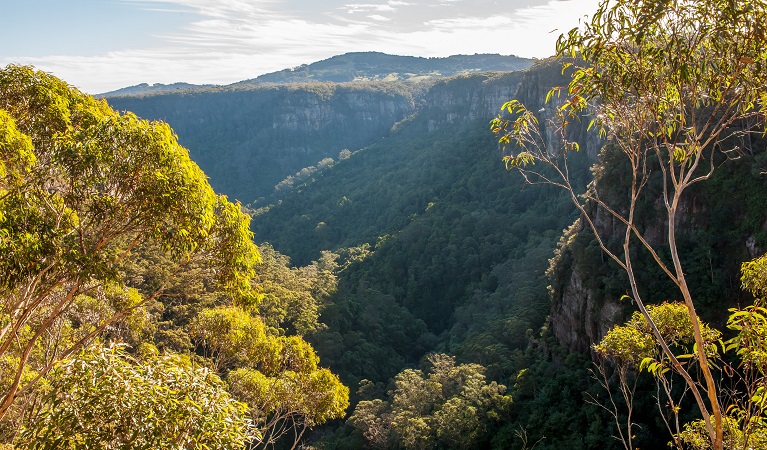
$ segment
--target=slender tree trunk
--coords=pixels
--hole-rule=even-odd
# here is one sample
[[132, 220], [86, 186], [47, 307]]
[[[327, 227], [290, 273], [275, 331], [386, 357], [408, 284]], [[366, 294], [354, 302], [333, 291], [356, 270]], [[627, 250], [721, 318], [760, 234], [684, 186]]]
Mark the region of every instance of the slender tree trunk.
[[[693, 330], [701, 372], [705, 381], [707, 395], [710, 405], [714, 423], [714, 433], [711, 437], [714, 450], [723, 450], [723, 420], [718, 398], [718, 390], [709, 366], [705, 350], [705, 344], [702, 337], [700, 324], [684, 274], [680, 260], [675, 239], [675, 223], [681, 190], [677, 190], [669, 209], [668, 220], [668, 237], [672, 260], [677, 276], [677, 283], [689, 312], [692, 324]], [[708, 422], [706, 428], [710, 428]]]

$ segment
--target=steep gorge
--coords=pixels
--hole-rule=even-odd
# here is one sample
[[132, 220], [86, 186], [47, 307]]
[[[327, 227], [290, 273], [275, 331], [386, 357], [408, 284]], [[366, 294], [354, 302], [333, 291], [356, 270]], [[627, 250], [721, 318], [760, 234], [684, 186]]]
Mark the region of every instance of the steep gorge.
[[[369, 253], [363, 260], [355, 261], [340, 273], [342, 292], [324, 316], [331, 327], [316, 341], [319, 349], [333, 355], [332, 362], [353, 380], [365, 378], [383, 381], [406, 364], [414, 364], [425, 352], [444, 347], [471, 361], [483, 360], [497, 375], [510, 375], [520, 368], [511, 354], [527, 346], [526, 331], [540, 328], [549, 311], [544, 273], [561, 231], [574, 219], [573, 210], [563, 193], [551, 188], [526, 186], [521, 178], [504, 170], [499, 149], [488, 129], [489, 120], [497, 114], [499, 106], [511, 96], [546, 90], [537, 86], [542, 78], [562, 82], [561, 68], [551, 61], [524, 72], [467, 75], [438, 82], [424, 94], [423, 108], [397, 125], [386, 139], [360, 150], [312, 177], [276, 202], [257, 209], [254, 224], [257, 241], [267, 241], [302, 265], [316, 258], [324, 248], [343, 253], [352, 248], [366, 248]], [[371, 305], [363, 306], [369, 297], [385, 297], [414, 320], [407, 339], [391, 341], [357, 317]], [[589, 161], [584, 151], [573, 170], [585, 186]], [[389, 357], [372, 357], [369, 348], [389, 348]], [[415, 324], [421, 320], [426, 330]], [[533, 100], [543, 104], [543, 97]]]
[[[518, 413], [510, 423], [559, 431], [572, 417], [564, 415], [535, 415], [561, 401], [582, 406], [588, 383], [588, 348], [636, 307], [619, 298], [628, 291], [624, 274], [604, 257], [589, 230], [580, 225], [569, 198], [558, 188], [526, 185], [519, 174], [506, 172], [488, 123], [507, 99], [518, 98], [543, 119], [551, 118], [557, 106], [543, 102], [550, 87], [568, 83], [559, 63], [550, 59], [521, 72], [470, 74], [418, 85], [397, 83], [325, 84], [232, 88], [109, 100], [116, 106], [170, 121], [217, 188], [254, 206], [256, 240], [270, 243], [300, 266], [318, 258], [324, 249], [340, 254], [339, 289], [323, 306], [320, 319], [327, 327], [309, 337], [325, 362], [339, 372], [352, 391], [363, 378], [383, 384], [405, 367], [415, 367], [424, 354], [438, 350], [487, 367], [487, 376], [515, 387]], [[767, 216], [764, 142], [755, 140], [748, 155], [723, 165], [711, 181], [688, 193], [680, 226], [680, 244], [704, 319], [718, 323], [724, 306], [740, 300], [738, 264], [767, 247]], [[598, 180], [615, 199], [622, 197], [622, 171], [585, 120], [571, 125], [568, 136], [582, 145], [572, 170], [579, 186], [585, 190], [594, 163], [608, 174]], [[668, 283], [641, 254], [639, 281], [653, 303], [672, 299]], [[646, 238], [662, 247], [664, 232], [658, 203], [641, 205]], [[546, 448], [556, 448], [589, 430], [593, 443], [578, 448], [599, 448], [599, 420], [592, 417], [559, 441], [551, 437]], [[285, 177], [314, 164], [313, 169], [275, 197], [274, 186]], [[597, 214], [597, 225], [609, 240], [621, 232], [616, 222]], [[541, 381], [567, 383], [567, 394], [551, 397]], [[545, 129], [547, 138], [554, 140], [553, 130]], [[335, 158], [320, 167], [322, 158]]]

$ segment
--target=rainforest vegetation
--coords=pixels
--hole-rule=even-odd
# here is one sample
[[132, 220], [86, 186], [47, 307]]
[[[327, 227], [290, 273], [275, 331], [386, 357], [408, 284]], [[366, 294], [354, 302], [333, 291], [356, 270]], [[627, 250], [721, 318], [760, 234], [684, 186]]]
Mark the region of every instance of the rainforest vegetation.
[[[762, 108], [767, 100], [766, 4], [743, 0], [606, 0], [584, 26], [560, 37], [556, 57], [516, 72], [468, 74], [421, 83], [366, 80], [353, 82], [229, 87], [97, 100], [32, 67], [10, 66], [0, 70], [0, 448], [97, 448], [532, 449], [763, 448], [767, 439], [766, 330], [767, 326], [767, 159]], [[363, 54], [365, 63], [377, 70], [388, 61], [379, 54]], [[302, 80], [338, 65], [300, 67]], [[112, 107], [169, 122], [151, 122]]]

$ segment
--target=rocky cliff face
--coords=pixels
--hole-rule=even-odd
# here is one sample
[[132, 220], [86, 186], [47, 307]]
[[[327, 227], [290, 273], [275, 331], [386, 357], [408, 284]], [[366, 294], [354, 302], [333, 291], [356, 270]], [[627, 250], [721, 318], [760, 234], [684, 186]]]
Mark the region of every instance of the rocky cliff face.
[[434, 132], [446, 126], [453, 126], [475, 122], [479, 120], [488, 122], [499, 114], [500, 106], [516, 95], [526, 72], [512, 72], [510, 73], [491, 73], [458, 77], [440, 82], [430, 89], [425, 99], [428, 106], [423, 113], [428, 132]]
[[416, 111], [419, 88], [411, 85], [385, 83], [344, 85], [324, 83], [293, 86], [243, 87], [128, 97], [110, 98], [109, 102], [115, 109], [132, 111], [143, 118], [164, 120], [170, 124], [180, 137], [180, 142], [189, 149], [192, 157], [210, 177], [214, 188], [246, 203], [269, 193], [280, 180], [325, 158], [336, 158], [343, 149], [356, 149], [369, 145], [387, 134], [393, 124]]
[[[592, 345], [599, 342], [609, 329], [622, 321], [630, 309], [630, 304], [618, 300], [625, 291], [614, 290], [614, 285], [625, 286], [623, 274], [617, 266], [609, 263], [594, 240], [591, 230], [586, 229], [582, 219], [578, 219], [565, 231], [555, 255], [550, 261], [550, 266], [547, 273], [550, 283], [549, 290], [551, 297], [550, 327], [559, 345], [570, 351], [588, 352]], [[619, 228], [613, 219], [603, 214], [597, 214], [594, 221], [603, 236], [617, 236]]]
[[551, 312], [551, 327], [558, 343], [570, 351], [587, 352], [592, 344], [599, 342], [609, 329], [624, 318], [624, 307], [614, 299], [598, 300], [599, 295], [587, 286], [580, 268], [576, 265], [571, 268], [570, 273], [560, 297], [554, 299]]
[[356, 89], [346, 86], [327, 86], [328, 90], [318, 92], [311, 90], [294, 90], [288, 95], [282, 96], [271, 104], [272, 114], [271, 129], [276, 130], [287, 130], [291, 132], [306, 131], [318, 131], [333, 127], [351, 133], [351, 127], [369, 124], [368, 128], [385, 129], [415, 110], [415, 97], [405, 89], [397, 90]]

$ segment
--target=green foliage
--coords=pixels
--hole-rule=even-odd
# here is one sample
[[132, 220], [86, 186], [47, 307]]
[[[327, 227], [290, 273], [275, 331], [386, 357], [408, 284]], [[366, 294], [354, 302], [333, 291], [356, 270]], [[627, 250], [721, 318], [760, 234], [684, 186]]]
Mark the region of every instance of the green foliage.
[[318, 320], [320, 308], [329, 296], [335, 293], [337, 286], [335, 272], [337, 268], [337, 256], [329, 252], [323, 252], [319, 260], [300, 268], [290, 268], [290, 258], [279, 253], [270, 244], [266, 243], [260, 246], [262, 261], [257, 267], [257, 274], [255, 280], [263, 297], [258, 308], [259, 314], [268, 325], [274, 328], [284, 327], [289, 331], [303, 335], [315, 331], [320, 327]]
[[[767, 285], [765, 285], [767, 270], [767, 255], [763, 255], [753, 260], [743, 263], [741, 280], [744, 288], [757, 297], [754, 304], [741, 309], [731, 309], [727, 324], [728, 328], [736, 332], [736, 336], [726, 342], [725, 350], [735, 349], [743, 364], [749, 371], [754, 371], [763, 377], [767, 375], [767, 309], [763, 306], [767, 297]], [[765, 411], [765, 402], [762, 398], [759, 402], [761, 411]], [[759, 392], [759, 398], [764, 396], [764, 392]]]
[[[26, 67], [9, 66], [0, 76], [0, 106], [18, 121], [19, 131], [27, 135], [35, 147], [36, 163], [29, 168], [23, 188], [8, 193], [3, 199], [6, 211], [18, 205], [16, 196], [22, 194], [37, 201], [18, 214], [26, 213], [25, 233], [41, 233], [54, 239], [46, 248], [58, 250], [66, 263], [79, 265], [81, 276], [110, 274], [119, 250], [117, 244], [140, 233], [157, 240], [176, 255], [187, 257], [194, 251], [209, 250], [211, 255], [220, 256], [221, 252], [213, 252], [214, 245], [241, 252], [228, 257], [230, 270], [221, 271], [223, 287], [241, 289], [242, 277], [247, 277], [254, 249], [247, 245], [247, 220], [232, 204], [216, 197], [199, 168], [189, 159], [186, 150], [179, 146], [168, 125], [143, 121], [130, 114], [119, 116], [103, 103], [70, 89], [59, 80]], [[39, 263], [23, 265], [23, 250], [6, 250], [18, 258], [5, 258], [4, 286], [12, 290], [20, 279], [39, 269]], [[21, 232], [19, 219], [7, 213], [3, 228], [7, 233]], [[30, 242], [26, 247], [38, 248], [35, 259], [45, 261], [39, 246]], [[62, 223], [39, 222], [55, 217], [68, 218]], [[38, 214], [38, 229], [33, 228], [29, 214]], [[79, 233], [82, 242], [65, 238], [74, 232]], [[93, 256], [96, 250], [110, 256], [101, 260]], [[2, 245], [11, 245], [13, 235], [9, 235]], [[111, 229], [96, 226], [115, 222]]]
[[258, 362], [263, 370], [271, 372], [279, 370], [279, 349], [268, 345], [266, 328], [262, 321], [240, 308], [231, 306], [202, 310], [192, 322], [189, 328], [192, 339], [202, 350], [205, 355], [213, 360], [216, 368], [224, 370], [251, 362]]
[[595, 351], [603, 355], [608, 354], [622, 362], [628, 364], [636, 364], [648, 358], [652, 358], [655, 354], [655, 343], [651, 335], [641, 332], [634, 327], [628, 326], [619, 326], [611, 329], [598, 345], [595, 346]]
[[[751, 448], [765, 448], [767, 445], [767, 428], [762, 424], [749, 431], [748, 436], [744, 435], [738, 425], [738, 420], [728, 417], [724, 420], [724, 446], [728, 449]], [[705, 432], [705, 425], [701, 419], [685, 424], [685, 430], [680, 434], [680, 438], [687, 448], [694, 450], [707, 450], [711, 449], [710, 443], [706, 437]]]
[[424, 323], [416, 318], [405, 308], [397, 304], [393, 297], [372, 289], [356, 291], [352, 294], [341, 290], [324, 309], [319, 320], [328, 327], [313, 334], [310, 339], [324, 361], [328, 362], [339, 373], [346, 384], [355, 385], [364, 378], [376, 380], [385, 380], [395, 375], [409, 361], [418, 360], [422, 354], [432, 348], [436, 339], [434, 335], [429, 333]]
[[[709, 364], [717, 373], [718, 389], [726, 394], [718, 397], [726, 414], [723, 418], [723, 448], [760, 448], [764, 446], [767, 427], [767, 397], [764, 385], [767, 365], [767, 309], [761, 306], [765, 292], [762, 276], [767, 259], [760, 257], [742, 265], [742, 286], [758, 296], [754, 305], [731, 309], [726, 327], [736, 334], [723, 342], [720, 332], [703, 323], [700, 327]], [[673, 379], [676, 373], [671, 370], [674, 364], [691, 366], [699, 354], [690, 345], [696, 345], [686, 305], [679, 303], [664, 303], [660, 305], [649, 305], [647, 309], [663, 340], [675, 351], [673, 357], [662, 351], [658, 342], [650, 332], [648, 319], [637, 311], [625, 325], [613, 328], [594, 349], [598, 354], [611, 360], [621, 375], [622, 388], [626, 387], [626, 370], [648, 371], [658, 383], [658, 391], [665, 394], [667, 400], [657, 402], [661, 415], [667, 414], [674, 418], [664, 417], [673, 439], [671, 444], [679, 448], [710, 449], [714, 447], [707, 425], [704, 420], [697, 419], [687, 422], [680, 428], [680, 411], [684, 394], [678, 394], [673, 388]], [[667, 401], [668, 412], [661, 405]], [[609, 387], [607, 378], [603, 387]]]
[[[673, 397], [665, 372], [670, 369], [681, 376], [700, 410], [711, 447], [722, 450], [725, 414], [720, 407], [720, 391], [707, 358], [717, 358], [716, 349], [699, 323], [696, 308], [702, 304], [690, 288], [677, 239], [678, 217], [684, 216], [683, 199], [692, 186], [711, 178], [719, 161], [744, 152], [742, 146], [763, 123], [767, 83], [762, 67], [767, 63], [765, 24], [767, 5], [761, 2], [731, 1], [648, 0], [644, 1], [604, 0], [589, 21], [558, 38], [557, 55], [578, 60], [564, 62], [563, 71], [572, 70], [565, 100], [558, 101], [553, 120], [562, 137], [554, 146], [548, 142], [535, 114], [516, 101], [504, 105], [512, 117], [499, 117], [491, 123], [502, 144], [515, 143], [505, 161], [522, 173], [527, 181], [551, 184], [567, 190], [598, 242], [598, 247], [628, 275], [630, 298], [639, 308], [661, 352], [659, 358], [644, 357], [639, 368], [647, 368], [656, 376], [669, 399]], [[565, 133], [569, 125], [586, 114], [592, 114], [592, 122], [609, 141], [608, 155], [614, 146], [628, 168], [623, 202], [602, 195], [605, 184], [598, 166], [594, 181], [581, 199], [577, 197], [569, 176], [568, 157], [579, 148]], [[672, 350], [682, 336], [665, 335], [649, 312], [648, 299], [638, 286], [634, 242], [651, 257], [655, 267], [672, 283], [684, 303], [695, 345], [685, 359], [695, 356], [699, 363], [693, 376]], [[636, 216], [641, 206], [654, 204], [665, 206], [666, 242], [646, 238], [653, 230]], [[633, 351], [643, 353], [647, 346], [639, 334], [621, 330], [612, 336], [613, 343], [623, 340], [625, 345], [613, 352], [631, 364]], [[556, 172], [553, 178], [529, 164], [535, 161]], [[605, 228], [605, 217], [618, 223], [618, 233]], [[554, 86], [547, 100], [564, 90]], [[662, 188], [654, 185], [658, 166]], [[630, 431], [623, 444], [632, 448]], [[673, 414], [678, 416], [678, 407], [671, 400]]]
[[29, 171], [35, 162], [35, 157], [31, 140], [28, 136], [20, 132], [17, 128], [15, 122], [11, 116], [5, 111], [0, 110], [0, 180], [2, 180], [0, 187], [3, 193], [23, 180], [24, 174]]
[[767, 374], [767, 309], [754, 305], [739, 309], [731, 309], [727, 327], [737, 333], [736, 337], [728, 341], [727, 350], [734, 348], [744, 364], [764, 375]]
[[[622, 364], [633, 365], [639, 363], [639, 369], [650, 368], [655, 366], [648, 366], [648, 360], [656, 361], [666, 359], [651, 332], [649, 322], [641, 312], [635, 312], [626, 324], [612, 328], [594, 349], [600, 355], [618, 359]], [[671, 347], [685, 349], [686, 358], [695, 357], [690, 346], [695, 343], [692, 326], [687, 306], [682, 303], [664, 303], [657, 305], [648, 305], [647, 310], [664, 341]], [[717, 344], [721, 337], [721, 333], [706, 324], [700, 324], [707, 354], [712, 357], [716, 357], [718, 353]], [[681, 359], [683, 355], [676, 356]]]
[[[509, 381], [509, 394], [514, 400], [512, 407], [498, 432], [493, 436], [491, 448], [501, 450], [527, 450], [532, 449], [553, 450], [565, 448], [574, 450], [595, 449], [616, 449], [620, 445], [611, 436], [610, 422], [603, 409], [590, 401], [589, 395], [598, 392], [597, 387], [588, 370], [592, 365], [590, 357], [582, 353], [570, 352], [556, 344], [549, 331], [544, 328], [544, 335], [539, 337], [544, 340], [550, 355], [543, 353], [540, 348], [528, 350], [529, 365]], [[641, 448], [660, 448], [665, 442], [658, 442], [653, 434], [657, 433], [652, 420], [646, 421], [641, 419]]]
[[247, 412], [246, 405], [233, 400], [226, 390], [223, 382], [209, 370], [195, 366], [187, 358], [173, 355], [160, 356], [150, 352], [137, 360], [127, 355], [121, 347], [97, 348], [60, 363], [50, 375], [49, 384], [42, 399], [43, 409], [35, 419], [27, 424], [18, 441], [19, 448], [40, 449], [200, 449], [206, 448], [241, 449], [248, 442], [250, 431], [244, 418]]
[[301, 441], [304, 430], [343, 415], [348, 403], [348, 390], [329, 370], [319, 367], [319, 359], [310, 345], [298, 336], [291, 336], [296, 330], [315, 330], [320, 328], [315, 318], [320, 304], [335, 288], [335, 255], [325, 254], [307, 267], [290, 268], [288, 258], [280, 254], [267, 244], [262, 249], [262, 262], [254, 266], [258, 274], [252, 279], [262, 299], [257, 306], [245, 308], [222, 302], [219, 291], [214, 289], [204, 265], [190, 264], [180, 273], [168, 279], [169, 262], [164, 254], [156, 250], [142, 250], [142, 257], [126, 270], [127, 277], [138, 282], [141, 291], [153, 291], [158, 280], [166, 280], [166, 290], [153, 320], [159, 322], [149, 324], [154, 340], [166, 348], [188, 351], [194, 342], [199, 360], [227, 379], [233, 396], [251, 406], [249, 417], [253, 424], [256, 437], [249, 445], [261, 447]]
[[232, 395], [251, 406], [253, 424], [260, 433], [257, 443], [264, 446], [272, 444], [286, 433], [295, 433], [298, 440], [306, 428], [323, 424], [329, 420], [343, 417], [349, 405], [349, 391], [329, 369], [316, 369], [312, 370], [288, 370], [271, 377], [257, 370], [246, 368], [239, 368], [229, 373], [227, 379], [230, 384]]
[[752, 293], [752, 294], [761, 298], [767, 296], [767, 255], [763, 255], [755, 259], [742, 264], [742, 275], [741, 280], [743, 287]]
[[503, 395], [507, 388], [494, 382], [487, 383], [483, 368], [476, 364], [456, 365], [454, 358], [443, 354], [432, 354], [426, 358], [427, 366], [426, 371], [407, 369], [393, 379], [393, 388], [387, 395], [387, 400], [367, 400], [360, 402], [349, 420], [350, 424], [362, 432], [369, 444], [377, 448], [476, 448], [486, 442], [489, 424], [499, 419], [511, 406], [511, 397]]
[[[645, 119], [658, 126], [647, 131], [673, 136], [684, 124], [676, 114], [683, 109], [691, 106], [698, 108], [725, 103], [736, 105], [742, 114], [753, 108], [763, 95], [764, 79], [760, 68], [766, 63], [763, 47], [765, 4], [713, 0], [704, 2], [684, 1], [654, 1], [640, 2], [604, 1], [583, 30], [575, 29], [560, 37], [557, 46], [558, 53], [583, 58], [590, 65], [575, 70], [568, 92], [589, 100], [598, 97], [609, 103], [637, 97], [656, 100], [642, 103], [642, 107], [650, 109], [656, 114]], [[696, 151], [689, 143], [681, 148], [668, 149], [681, 151], [683, 161]], [[603, 125], [612, 118], [608, 108], [606, 117], [597, 117]], [[688, 99], [695, 99], [695, 103], [686, 103]], [[741, 91], [733, 90], [736, 85]]]

